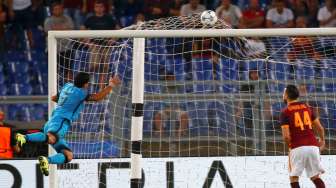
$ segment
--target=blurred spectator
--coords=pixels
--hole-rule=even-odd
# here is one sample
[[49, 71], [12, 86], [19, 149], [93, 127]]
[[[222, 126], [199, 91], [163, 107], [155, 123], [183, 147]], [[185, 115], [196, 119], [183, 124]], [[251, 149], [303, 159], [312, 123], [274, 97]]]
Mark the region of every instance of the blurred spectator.
[[187, 133], [189, 121], [189, 118], [188, 113], [181, 109], [178, 104], [166, 104], [166, 105], [163, 110], [157, 112], [154, 116], [154, 125], [153, 129], [156, 136], [163, 136], [164, 132], [164, 129], [168, 129], [169, 133], [173, 133], [173, 135], [168, 135], [171, 136], [179, 136], [177, 137], [185, 136]]
[[33, 16], [33, 26], [36, 27], [41, 28], [39, 29], [43, 30], [43, 26], [45, 19], [47, 15], [46, 10], [43, 3], [43, 0], [32, 0], [32, 8], [31, 8]]
[[79, 29], [83, 22], [84, 16], [83, 7], [83, 3], [85, 4], [87, 0], [63, 0], [64, 12], [64, 14], [72, 19], [74, 23], [74, 27], [75, 29]]
[[[317, 61], [321, 59], [321, 55], [318, 53], [314, 47], [314, 38], [305, 36], [298, 36], [292, 38], [292, 44], [293, 48], [287, 54], [288, 61], [292, 62], [301, 57], [312, 59]], [[307, 26], [307, 22], [305, 17], [301, 16], [299, 16], [296, 20], [296, 27], [299, 28], [306, 28]]]
[[135, 24], [139, 24], [145, 22], [145, 15], [142, 13], [138, 13], [135, 18], [134, 23]]
[[145, 15], [147, 20], [151, 20], [160, 18], [167, 17], [169, 14], [169, 10], [168, 5], [169, 7], [170, 0], [144, 0], [143, 6]]
[[[172, 70], [168, 70], [162, 69], [164, 70], [160, 70], [160, 78], [162, 81], [166, 81], [164, 85], [163, 84], [161, 88], [162, 93], [176, 94], [179, 93], [183, 92], [183, 87], [185, 87], [181, 84], [176, 84], [176, 76]], [[182, 75], [178, 75], [179, 77], [184, 76]]]
[[3, 58], [3, 54], [5, 49], [5, 35], [4, 37], [5, 29], [5, 24], [7, 20], [7, 12], [6, 8], [2, 3], [0, 0], [0, 56], [1, 60]]
[[248, 8], [244, 11], [243, 12], [242, 24], [241, 27], [246, 28], [263, 28], [265, 19], [264, 20], [265, 14], [265, 13], [259, 6], [259, 1], [257, 0], [250, 0], [250, 3]]
[[200, 0], [189, 0], [189, 3], [187, 4], [182, 5], [180, 12], [180, 15], [183, 16], [190, 16], [190, 15], [203, 12], [205, 10], [206, 10], [205, 6], [200, 4]]
[[222, 19], [229, 25], [233, 28], [238, 28], [238, 27], [241, 22], [242, 15], [241, 11], [239, 7], [232, 4], [231, 5], [231, 0], [222, 0], [221, 5], [216, 9], [216, 13], [219, 19]]
[[14, 150], [16, 149], [15, 146], [15, 141], [13, 132], [11, 126], [4, 122], [5, 116], [4, 112], [2, 111], [0, 111], [0, 152], [0, 159], [9, 159], [13, 158]]
[[72, 19], [69, 17], [63, 14], [63, 6], [60, 2], [56, 2], [51, 5], [51, 12], [52, 12], [51, 16], [46, 19], [44, 25], [45, 32], [47, 32], [51, 30], [70, 30], [74, 29], [74, 25]]
[[[251, 101], [239, 102], [237, 106], [236, 113], [235, 112], [236, 121], [241, 123], [238, 123], [241, 134], [244, 135], [252, 136], [254, 127], [253, 124], [253, 110], [254, 102], [252, 99]], [[240, 92], [243, 93], [255, 93], [255, 85], [257, 84], [246, 84], [241, 86]], [[248, 74], [249, 74], [249, 80], [254, 81], [260, 80], [259, 79], [259, 74], [258, 70], [250, 70]]]
[[[52, 15], [46, 19], [44, 25], [44, 29], [46, 33], [51, 30], [70, 30], [74, 29], [74, 25], [71, 18], [63, 14], [63, 5], [59, 2], [55, 2], [51, 5], [51, 9]], [[72, 60], [74, 59], [74, 55], [71, 49], [71, 43], [67, 40], [61, 40], [59, 43], [59, 47], [57, 48], [59, 55], [58, 54], [59, 60], [59, 64], [61, 69], [63, 69], [59, 71], [63, 73], [66, 75], [62, 75], [66, 78], [70, 78], [73, 74], [68, 70], [72, 70], [72, 66], [73, 66]]]
[[295, 0], [293, 3], [294, 7], [293, 5], [293, 10], [295, 17], [302, 16], [306, 16], [308, 12], [308, 8], [306, 2], [307, 1], [301, 0]]
[[307, 26], [310, 27], [319, 27], [319, 22], [317, 18], [319, 7], [319, 0], [308, 0], [306, 1], [308, 9], [307, 20]]
[[214, 56], [212, 55], [217, 55], [215, 50], [214, 49], [217, 42], [216, 41], [214, 38], [201, 38], [198, 40], [193, 40], [192, 43], [192, 49], [193, 55], [192, 53], [192, 58], [201, 58], [210, 59]]
[[[237, 106], [236, 113], [235, 112], [236, 121], [241, 123], [237, 123], [242, 127], [239, 127], [241, 134], [247, 136], [245, 135], [252, 136], [253, 134], [254, 126], [253, 122], [255, 113], [253, 109], [254, 109], [256, 104], [255, 103], [254, 98], [249, 101], [239, 102]], [[258, 88], [261, 86], [257, 83], [256, 83], [252, 81], [258, 81], [260, 78], [260, 72], [256, 69], [252, 69], [248, 71], [249, 79], [252, 82], [241, 86], [240, 92], [243, 93], [254, 93], [259, 94], [261, 90], [262, 91], [264, 92], [262, 88]], [[270, 120], [271, 118], [271, 107], [269, 101], [267, 99], [263, 105], [262, 115], [265, 120]], [[266, 85], [265, 88], [266, 90]]]
[[326, 0], [325, 2], [325, 6], [321, 8], [320, 9], [318, 13], [318, 19], [320, 23], [320, 27], [336, 27], [336, 8], [334, 0]]
[[170, 7], [169, 10], [169, 16], [180, 16], [180, 12], [181, 13], [180, 11], [182, 6], [183, 1], [182, 3], [182, 0], [172, 0], [172, 1], [169, 6]]
[[241, 49], [245, 51], [243, 52], [250, 57], [261, 58], [265, 58], [267, 54], [267, 52], [265, 44], [261, 39], [257, 38], [248, 38], [246, 41], [245, 46], [246, 47]]
[[[95, 3], [97, 0], [83, 0], [82, 12], [88, 17], [92, 16], [94, 14], [95, 4]], [[108, 0], [98, 0], [99, 1], [103, 3], [106, 10], [107, 8], [108, 10], [109, 5]]]
[[116, 11], [117, 16], [121, 17], [123, 16], [130, 17], [134, 17], [138, 14], [143, 10], [142, 4], [140, 0], [123, 0], [122, 2], [118, 2], [120, 3]]
[[294, 26], [294, 22], [293, 21], [294, 17], [293, 12], [289, 9], [285, 7], [285, 3], [284, 0], [274, 0], [274, 8], [270, 9], [267, 13], [266, 18], [267, 22], [266, 23], [267, 28], [289, 28]]
[[106, 10], [105, 6], [104, 1], [98, 0], [96, 0], [94, 6], [94, 15], [89, 17], [84, 23], [84, 24], [82, 27], [82, 29], [96, 30], [112, 30], [120, 28], [120, 27], [117, 21], [111, 16], [106, 14]]
[[29, 45], [33, 48], [34, 44], [32, 33], [33, 16], [31, 8], [32, 8], [32, 4], [31, 0], [8, 0], [8, 11], [9, 17], [10, 19], [13, 24], [11, 30], [12, 32], [16, 34], [16, 40], [12, 40], [14, 46], [18, 44], [20, 45], [15, 47], [19, 49], [24, 49], [25, 44], [24, 43], [24, 33], [26, 29]]

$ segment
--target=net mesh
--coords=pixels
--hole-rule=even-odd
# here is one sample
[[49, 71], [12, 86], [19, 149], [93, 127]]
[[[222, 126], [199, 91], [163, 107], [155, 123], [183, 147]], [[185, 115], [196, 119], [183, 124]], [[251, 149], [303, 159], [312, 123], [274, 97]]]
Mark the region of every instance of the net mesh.
[[[286, 84], [295, 84], [299, 86], [302, 98], [314, 108], [326, 130], [327, 146], [326, 154], [335, 154], [336, 108], [334, 104], [336, 87], [334, 80], [336, 76], [335, 52], [336, 38], [319, 36], [314, 37], [299, 36], [295, 37], [264, 37], [254, 38], [244, 37], [150, 38], [146, 38], [145, 57], [145, 78], [143, 146], [142, 151], [144, 158], [163, 157], [200, 157], [223, 156], [276, 155], [286, 155], [287, 151], [281, 136], [279, 121], [280, 110], [284, 107], [282, 93]], [[73, 81], [74, 75], [79, 72], [86, 72], [91, 74], [89, 93], [94, 93], [106, 86], [109, 77], [116, 74], [121, 78], [122, 82], [107, 99], [98, 103], [87, 102], [79, 120], [73, 124], [67, 139], [74, 152], [75, 158], [89, 159], [94, 158], [121, 158], [130, 156], [131, 98], [132, 66], [133, 38], [64, 38], [58, 40], [58, 68], [57, 73], [59, 90], [66, 82]], [[199, 14], [187, 17], [174, 17], [145, 22], [125, 28], [131, 30], [144, 30], [199, 29], [206, 28], [200, 23]], [[221, 29], [230, 28], [220, 19], [212, 29]]]

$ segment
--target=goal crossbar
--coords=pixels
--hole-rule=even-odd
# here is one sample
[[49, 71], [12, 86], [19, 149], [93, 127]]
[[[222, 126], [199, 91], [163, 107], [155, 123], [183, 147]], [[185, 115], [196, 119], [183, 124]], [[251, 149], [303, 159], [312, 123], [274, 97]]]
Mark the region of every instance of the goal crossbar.
[[93, 37], [91, 38], [97, 37], [101, 38], [114, 37], [121, 38], [125, 37], [130, 38], [149, 38], [172, 37], [237, 37], [241, 36], [248, 37], [257, 37], [286, 36], [298, 36], [302, 35], [307, 36], [330, 36], [336, 34], [336, 28], [284, 28], [280, 29], [210, 29], [188, 30], [110, 30], [88, 31], [48, 31], [48, 37], [53, 38], [60, 38], [69, 37], [76, 38]]

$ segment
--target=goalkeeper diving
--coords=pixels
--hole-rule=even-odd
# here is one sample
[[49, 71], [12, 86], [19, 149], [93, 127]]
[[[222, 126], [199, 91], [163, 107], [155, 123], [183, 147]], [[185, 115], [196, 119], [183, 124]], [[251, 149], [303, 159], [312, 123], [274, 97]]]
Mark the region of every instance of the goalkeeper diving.
[[88, 94], [87, 90], [89, 86], [90, 74], [81, 72], [76, 75], [73, 83], [66, 83], [58, 94], [52, 97], [52, 101], [56, 102], [57, 104], [50, 118], [43, 128], [41, 132], [26, 135], [18, 134], [15, 137], [17, 146], [21, 148], [25, 144], [29, 142], [46, 142], [51, 145], [56, 150], [57, 154], [49, 157], [41, 156], [38, 157], [40, 168], [43, 174], [47, 176], [49, 175], [49, 164], [62, 164], [70, 162], [73, 157], [73, 153], [65, 140], [65, 136], [73, 121], [77, 120], [81, 111], [84, 109], [84, 101], [99, 101], [105, 98], [112, 90], [116, 86], [120, 84], [120, 79], [116, 76], [110, 78], [108, 86], [107, 86], [99, 92], [94, 94]]

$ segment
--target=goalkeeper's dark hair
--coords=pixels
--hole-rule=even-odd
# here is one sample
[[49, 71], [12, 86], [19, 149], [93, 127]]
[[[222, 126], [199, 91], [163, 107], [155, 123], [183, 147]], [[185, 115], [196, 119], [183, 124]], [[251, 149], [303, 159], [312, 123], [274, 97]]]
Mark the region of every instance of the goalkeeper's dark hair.
[[300, 96], [298, 88], [294, 85], [287, 85], [286, 88], [286, 93], [289, 99], [292, 100], [296, 100]]
[[85, 84], [89, 82], [90, 78], [90, 75], [87, 73], [82, 72], [78, 73], [75, 77], [74, 81], [74, 85], [79, 88], [82, 88]]

